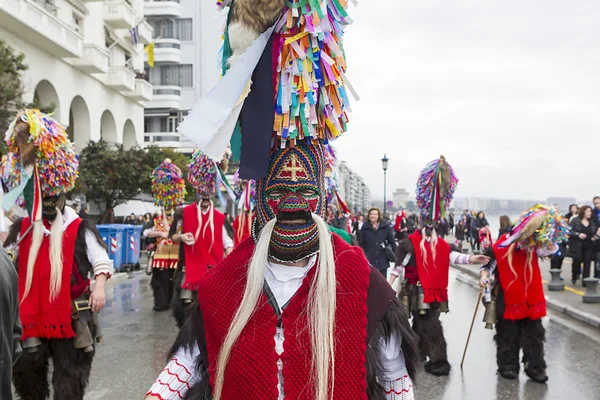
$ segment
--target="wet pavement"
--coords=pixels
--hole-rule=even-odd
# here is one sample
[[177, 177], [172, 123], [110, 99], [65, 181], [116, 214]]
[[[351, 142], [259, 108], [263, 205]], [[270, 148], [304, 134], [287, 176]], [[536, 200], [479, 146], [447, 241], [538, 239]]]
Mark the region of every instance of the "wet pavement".
[[[546, 386], [529, 381], [523, 371], [517, 381], [507, 381], [496, 376], [495, 351], [493, 331], [484, 329], [483, 319], [483, 307], [480, 307], [464, 367], [462, 372], [459, 365], [477, 297], [477, 290], [462, 281], [464, 275], [452, 270], [450, 289], [451, 312], [441, 317], [449, 346], [449, 359], [453, 369], [449, 377], [433, 377], [422, 371], [418, 377], [416, 394], [418, 399], [446, 399], [453, 400], [488, 399], [547, 400], [572, 398], [577, 399], [600, 399], [600, 332], [560, 314], [553, 314], [543, 322], [547, 330], [547, 343], [546, 347], [549, 381]], [[156, 313], [152, 311], [152, 295], [147, 275], [136, 273], [132, 278], [114, 282], [107, 287], [108, 297], [107, 307], [101, 314], [105, 341], [98, 348], [86, 400], [114, 399], [125, 400], [143, 399], [145, 393], [165, 364], [165, 356], [177, 332], [174, 320], [169, 312]]]

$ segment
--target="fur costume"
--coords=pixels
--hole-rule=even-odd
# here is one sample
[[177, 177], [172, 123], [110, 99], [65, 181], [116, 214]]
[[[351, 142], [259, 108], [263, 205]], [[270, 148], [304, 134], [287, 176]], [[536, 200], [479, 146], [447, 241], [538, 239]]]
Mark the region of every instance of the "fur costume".
[[448, 312], [448, 296], [447, 292], [449, 275], [450, 261], [454, 253], [454, 258], [460, 257], [454, 248], [437, 235], [434, 226], [441, 219], [445, 217], [445, 212], [453, 197], [458, 180], [445, 158], [441, 157], [431, 162], [421, 171], [417, 185], [417, 202], [421, 211], [423, 224], [420, 231], [415, 231], [405, 240], [401, 241], [397, 249], [396, 268], [392, 273], [394, 280], [404, 272], [404, 280], [400, 294], [401, 299], [407, 304], [413, 315], [413, 329], [418, 336], [422, 360], [427, 360], [424, 370], [434, 375], [449, 375], [451, 367], [447, 359], [447, 346], [439, 316], [443, 312]]
[[74, 210], [66, 206], [66, 194], [74, 187], [78, 166], [77, 156], [64, 128], [51, 117], [37, 110], [29, 109], [19, 113], [7, 131], [6, 139], [9, 149], [7, 168], [12, 178], [5, 182], [10, 191], [3, 199], [3, 208], [8, 209], [16, 202], [26, 205], [30, 217], [12, 224], [4, 246], [16, 255], [19, 277], [19, 296], [23, 329], [22, 346], [26, 349], [13, 368], [13, 381], [17, 394], [24, 399], [43, 399], [49, 396], [48, 365], [51, 358], [53, 363], [52, 384], [56, 399], [82, 400], [88, 382], [95, 350], [95, 344], [101, 335], [96, 316], [87, 305], [90, 294], [90, 273], [99, 281], [108, 279], [112, 272], [112, 265], [103, 242], [93, 225], [77, 216]]
[[526, 374], [534, 381], [542, 383], [548, 380], [544, 355], [545, 330], [540, 319], [547, 314], [541, 275], [537, 258], [549, 256], [558, 251], [558, 245], [565, 241], [568, 231], [568, 225], [562, 216], [552, 207], [539, 204], [524, 212], [509, 232], [500, 237], [497, 243], [486, 252], [491, 261], [480, 269], [494, 278], [492, 293], [494, 294], [496, 306], [496, 334], [494, 338], [497, 346], [497, 358], [498, 374], [507, 379], [517, 379], [519, 374], [519, 351], [523, 350], [523, 361]]

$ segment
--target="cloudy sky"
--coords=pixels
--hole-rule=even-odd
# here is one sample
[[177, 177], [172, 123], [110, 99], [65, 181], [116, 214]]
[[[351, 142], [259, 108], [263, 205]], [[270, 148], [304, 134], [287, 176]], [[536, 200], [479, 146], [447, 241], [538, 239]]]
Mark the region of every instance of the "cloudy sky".
[[405, 187], [413, 194], [419, 170], [429, 161], [444, 153], [460, 179], [457, 195], [506, 198], [545, 198], [549, 196], [573, 196], [585, 200], [600, 192], [600, 1], [533, 0], [529, 1], [475, 0], [407, 0], [383, 2], [359, 0], [358, 8], [350, 7], [355, 23], [348, 27], [345, 42], [349, 68], [348, 77], [361, 97], [360, 102], [353, 102], [349, 132], [334, 143], [339, 157], [366, 180], [376, 198], [382, 198], [383, 180], [380, 160], [385, 152], [390, 160], [388, 172], [388, 199], [396, 187]]

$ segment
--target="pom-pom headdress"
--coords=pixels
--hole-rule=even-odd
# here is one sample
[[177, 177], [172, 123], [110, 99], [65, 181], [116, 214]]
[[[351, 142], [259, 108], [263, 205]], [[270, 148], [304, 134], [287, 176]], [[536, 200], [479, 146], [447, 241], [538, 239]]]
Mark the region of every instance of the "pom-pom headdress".
[[[236, 199], [235, 194], [219, 164], [205, 155], [199, 148], [196, 148], [192, 155], [189, 166], [188, 180], [194, 187], [198, 195], [202, 197], [206, 197], [210, 198], [216, 194], [218, 195], [222, 203], [227, 202], [220, 191], [220, 187], [224, 187], [232, 200]], [[221, 164], [228, 163], [228, 161], [224, 161], [228, 156], [227, 155], [222, 159]]]
[[152, 192], [156, 206], [160, 207], [166, 210], [173, 210], [183, 204], [186, 192], [184, 178], [183, 180], [181, 169], [169, 159], [165, 159], [152, 173]]
[[451, 166], [450, 166], [442, 155], [440, 158], [432, 161], [421, 171], [417, 184], [416, 195], [417, 204], [424, 218], [431, 221], [436, 221], [445, 216], [445, 214], [453, 198], [458, 181]]
[[558, 244], [567, 240], [569, 231], [569, 227], [566, 220], [554, 207], [542, 204], [538, 204], [523, 212], [513, 226], [509, 237], [499, 246], [506, 247], [514, 243], [521, 249], [528, 249], [532, 250], [539, 249], [556, 249]]

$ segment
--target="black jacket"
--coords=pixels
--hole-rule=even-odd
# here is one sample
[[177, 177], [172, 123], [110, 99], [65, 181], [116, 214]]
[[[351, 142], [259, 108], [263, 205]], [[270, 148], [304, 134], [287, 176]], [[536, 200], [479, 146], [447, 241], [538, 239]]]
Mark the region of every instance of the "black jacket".
[[4, 249], [0, 247], [0, 333], [0, 399], [5, 400], [11, 400], [12, 396], [11, 392], [12, 368], [21, 354], [20, 340], [22, 331], [19, 314], [18, 281], [17, 271]]
[[359, 239], [360, 246], [363, 250], [370, 264], [380, 271], [389, 269], [389, 262], [385, 252], [385, 248], [388, 244], [395, 253], [396, 250], [396, 246], [393, 229], [387, 222], [381, 221], [377, 230], [376, 231], [371, 222], [366, 221], [363, 226], [360, 232]]
[[[585, 239], [580, 239], [579, 235], [584, 228], [580, 218], [576, 217], [572, 219], [570, 224], [571, 228], [569, 239], [569, 255], [574, 258], [582, 259], [583, 248], [584, 242], [591, 246], [592, 244], [591, 237], [589, 236]], [[590, 223], [591, 231], [593, 237], [596, 233], [597, 227], [595, 222], [593, 218], [589, 221]]]

